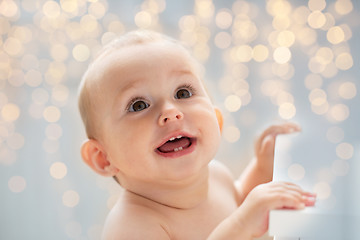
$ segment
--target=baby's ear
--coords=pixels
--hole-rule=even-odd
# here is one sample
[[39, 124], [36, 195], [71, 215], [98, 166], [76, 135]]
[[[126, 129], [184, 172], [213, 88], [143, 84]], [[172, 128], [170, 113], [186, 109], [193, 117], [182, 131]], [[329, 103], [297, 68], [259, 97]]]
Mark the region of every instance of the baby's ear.
[[215, 107], [215, 111], [219, 126], [220, 130], [220, 132], [222, 132], [223, 124], [223, 117], [221, 112], [219, 108]]
[[97, 141], [92, 139], [89, 139], [83, 143], [81, 150], [81, 154], [83, 159], [85, 163], [91, 167], [94, 171], [103, 176], [114, 176], [118, 171], [118, 169], [112, 165], [110, 161], [108, 161], [106, 153], [103, 148], [101, 144]]

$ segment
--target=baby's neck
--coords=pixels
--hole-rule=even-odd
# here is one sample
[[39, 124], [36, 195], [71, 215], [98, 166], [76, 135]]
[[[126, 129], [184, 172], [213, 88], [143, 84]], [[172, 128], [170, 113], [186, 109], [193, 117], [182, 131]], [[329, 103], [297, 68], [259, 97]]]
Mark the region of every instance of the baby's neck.
[[173, 183], [133, 183], [129, 183], [124, 186], [127, 191], [131, 194], [134, 194], [141, 198], [143, 198], [152, 202], [165, 206], [178, 209], [188, 209], [195, 208], [206, 200], [208, 196], [208, 190], [209, 172], [207, 167], [202, 173], [189, 180]]

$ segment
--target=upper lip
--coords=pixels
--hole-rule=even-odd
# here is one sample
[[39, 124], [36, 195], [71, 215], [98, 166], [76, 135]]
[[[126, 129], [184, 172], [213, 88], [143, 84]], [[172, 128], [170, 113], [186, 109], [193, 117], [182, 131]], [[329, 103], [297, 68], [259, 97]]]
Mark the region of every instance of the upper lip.
[[169, 135], [168, 135], [161, 140], [160, 145], [159, 143], [155, 149], [157, 149], [163, 145], [170, 140], [181, 137], [186, 137], [191, 139], [195, 137], [190, 134], [183, 132], [175, 132], [177, 133], [173, 133]]

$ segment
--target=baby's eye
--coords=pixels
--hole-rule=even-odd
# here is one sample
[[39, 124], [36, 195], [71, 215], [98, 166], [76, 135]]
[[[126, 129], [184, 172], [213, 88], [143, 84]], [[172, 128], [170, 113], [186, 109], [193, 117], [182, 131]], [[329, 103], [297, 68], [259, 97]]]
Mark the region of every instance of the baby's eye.
[[188, 98], [192, 96], [192, 93], [187, 89], [179, 89], [176, 93], [175, 98], [178, 99]]
[[141, 111], [149, 107], [149, 104], [142, 100], [136, 100], [138, 101], [134, 101], [129, 107], [129, 111], [132, 112], [136, 112]]

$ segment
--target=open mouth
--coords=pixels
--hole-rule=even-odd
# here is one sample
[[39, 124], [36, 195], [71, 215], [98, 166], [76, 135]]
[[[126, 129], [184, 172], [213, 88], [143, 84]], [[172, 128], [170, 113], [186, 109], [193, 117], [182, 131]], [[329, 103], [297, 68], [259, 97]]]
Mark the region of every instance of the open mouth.
[[170, 139], [159, 147], [156, 149], [161, 153], [165, 154], [169, 153], [173, 153], [183, 151], [190, 148], [194, 141], [194, 139], [192, 138], [180, 135], [179, 136], [170, 138]]

